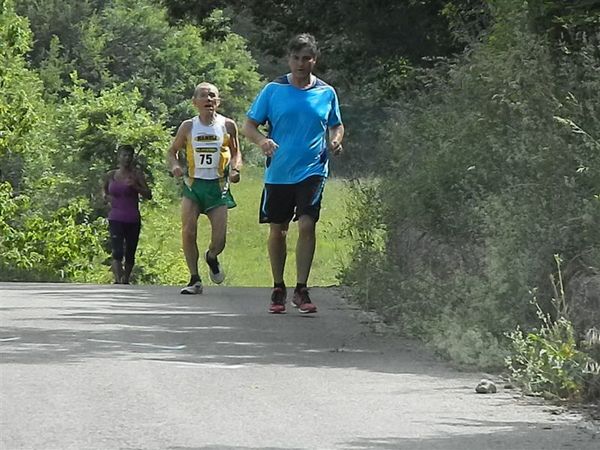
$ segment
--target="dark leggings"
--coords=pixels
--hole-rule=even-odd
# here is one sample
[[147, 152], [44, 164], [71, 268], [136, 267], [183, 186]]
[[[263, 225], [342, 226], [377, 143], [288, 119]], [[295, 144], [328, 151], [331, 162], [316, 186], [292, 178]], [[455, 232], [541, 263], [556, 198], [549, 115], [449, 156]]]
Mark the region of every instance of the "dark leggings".
[[141, 226], [141, 222], [133, 223], [129, 223], [112, 220], [109, 220], [109, 230], [111, 238], [112, 258], [119, 261], [123, 261], [123, 256], [125, 259], [125, 263], [133, 266], [135, 259], [135, 255], [138, 243]]

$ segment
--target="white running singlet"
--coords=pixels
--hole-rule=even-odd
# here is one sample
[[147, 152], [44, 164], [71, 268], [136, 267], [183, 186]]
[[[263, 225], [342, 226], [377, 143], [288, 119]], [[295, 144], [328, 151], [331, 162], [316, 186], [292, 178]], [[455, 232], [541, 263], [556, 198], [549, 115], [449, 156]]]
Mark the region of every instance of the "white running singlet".
[[197, 116], [192, 119], [192, 128], [186, 144], [186, 159], [188, 167], [188, 177], [198, 179], [205, 179], [209, 180], [222, 178], [226, 176], [228, 167], [231, 159], [231, 152], [229, 146], [230, 137], [226, 130], [225, 119], [222, 115], [216, 114], [212, 125], [204, 125]]

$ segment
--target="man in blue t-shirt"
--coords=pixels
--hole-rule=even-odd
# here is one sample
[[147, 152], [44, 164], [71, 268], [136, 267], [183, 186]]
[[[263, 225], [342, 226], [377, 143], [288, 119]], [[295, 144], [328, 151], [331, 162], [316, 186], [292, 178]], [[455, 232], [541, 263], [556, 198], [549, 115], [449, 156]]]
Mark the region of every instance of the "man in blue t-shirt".
[[[283, 277], [287, 252], [286, 237], [290, 221], [297, 220], [299, 233], [296, 250], [297, 281], [292, 303], [302, 313], [314, 313], [318, 310], [308, 295], [307, 283], [315, 250], [315, 227], [319, 217], [322, 194], [328, 171], [328, 153], [341, 154], [344, 131], [337, 95], [334, 89], [312, 74], [318, 55], [318, 48], [314, 37], [309, 34], [300, 34], [292, 39], [288, 46], [288, 60], [290, 72], [267, 84], [255, 99], [247, 114], [248, 118], [241, 132], [260, 148], [266, 156], [265, 183], [261, 200], [259, 222], [270, 224], [268, 249], [274, 283], [269, 313], [284, 313], [287, 293]], [[268, 132], [266, 136], [258, 129], [262, 125], [267, 125]]]

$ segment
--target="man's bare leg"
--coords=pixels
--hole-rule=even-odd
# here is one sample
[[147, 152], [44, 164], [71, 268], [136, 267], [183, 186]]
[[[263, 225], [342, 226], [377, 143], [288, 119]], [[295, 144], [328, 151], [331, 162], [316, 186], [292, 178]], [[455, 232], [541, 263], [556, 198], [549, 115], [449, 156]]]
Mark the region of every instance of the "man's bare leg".
[[317, 313], [317, 308], [310, 298], [307, 288], [307, 282], [310, 272], [313, 260], [316, 244], [316, 224], [313, 218], [307, 215], [304, 215], [299, 218], [298, 223], [299, 234], [296, 249], [297, 283], [292, 301], [300, 313]]
[[311, 216], [303, 215], [298, 219], [298, 239], [296, 247], [296, 255], [297, 283], [307, 284], [314, 256], [316, 245], [316, 225], [314, 220]]
[[286, 240], [289, 223], [279, 224], [271, 224], [270, 225], [270, 232], [268, 240], [268, 250], [274, 283], [284, 283], [284, 272], [287, 253], [287, 245]]
[[185, 258], [191, 276], [199, 276], [198, 265], [199, 253], [197, 245], [197, 229], [199, 213], [199, 206], [187, 197], [183, 197], [181, 210], [182, 224], [182, 245]]
[[228, 210], [227, 206], [223, 205], [208, 211], [207, 215], [211, 225], [211, 238], [208, 249], [205, 255], [205, 259], [209, 267], [209, 274], [212, 281], [217, 284], [221, 284], [224, 280], [225, 274], [218, 261], [217, 256], [223, 251], [226, 242], [227, 224], [227, 220]]
[[287, 253], [287, 244], [286, 239], [289, 226], [289, 222], [282, 224], [270, 224], [270, 229], [268, 241], [268, 250], [274, 284], [274, 288], [271, 294], [271, 303], [268, 311], [273, 314], [280, 314], [285, 313], [286, 292], [284, 278], [284, 272]]
[[226, 242], [227, 227], [228, 207], [224, 205], [213, 209], [208, 212], [207, 215], [211, 225], [211, 240], [209, 244], [208, 253], [209, 258], [214, 259], [224, 250]]

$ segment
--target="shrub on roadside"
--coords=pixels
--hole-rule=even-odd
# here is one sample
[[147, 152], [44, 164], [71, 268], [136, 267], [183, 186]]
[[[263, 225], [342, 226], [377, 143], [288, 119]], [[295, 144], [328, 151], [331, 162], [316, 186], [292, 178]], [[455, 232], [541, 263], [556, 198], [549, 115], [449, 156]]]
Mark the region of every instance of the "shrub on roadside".
[[585, 397], [598, 395], [598, 392], [594, 393], [592, 387], [597, 388], [597, 384], [600, 379], [600, 371], [597, 363], [584, 352], [578, 348], [572, 324], [564, 317], [553, 319], [542, 311], [536, 303], [542, 325], [538, 328], [525, 333], [519, 328], [507, 334], [511, 341], [512, 353], [506, 360], [512, 376], [524, 388], [526, 393], [543, 395], [547, 397], [574, 400], [580, 400]]
[[[366, 286], [360, 275], [370, 271], [368, 291], [382, 293], [376, 306], [379, 312], [400, 324], [403, 331], [431, 343], [439, 352], [467, 363], [499, 365], [510, 344], [504, 333], [517, 325], [529, 330], [540, 321], [529, 301], [531, 287], [538, 287], [540, 307], [548, 309], [553, 292], [547, 275], [553, 271], [553, 255], [560, 252], [568, 260], [582, 253], [590, 264], [600, 262], [600, 235], [596, 232], [600, 208], [600, 140], [594, 130], [600, 129], [600, 86], [599, 55], [593, 39], [583, 37], [573, 46], [549, 44], [545, 36], [531, 32], [525, 3], [505, 2], [508, 6], [482, 38], [455, 60], [440, 62], [437, 68], [423, 73], [424, 84], [397, 104], [395, 118], [386, 124], [385, 167], [379, 185], [379, 227], [386, 230], [384, 250], [357, 246], [346, 276], [358, 285], [357, 302], [364, 302]], [[370, 213], [354, 217], [351, 226], [364, 227], [371, 222]], [[354, 209], [370, 211], [369, 197]], [[385, 263], [368, 264], [374, 259]]]
[[47, 214], [35, 209], [26, 195], [14, 196], [10, 183], [1, 183], [0, 188], [0, 237], [0, 278], [4, 280], [41, 280], [92, 281], [96, 276], [94, 268], [104, 256], [102, 236], [105, 226], [103, 219], [91, 220], [91, 208], [84, 198], [76, 199], [66, 206]]

